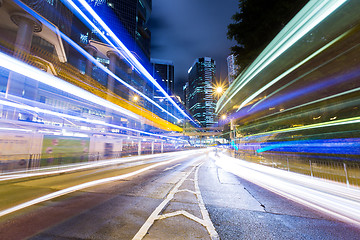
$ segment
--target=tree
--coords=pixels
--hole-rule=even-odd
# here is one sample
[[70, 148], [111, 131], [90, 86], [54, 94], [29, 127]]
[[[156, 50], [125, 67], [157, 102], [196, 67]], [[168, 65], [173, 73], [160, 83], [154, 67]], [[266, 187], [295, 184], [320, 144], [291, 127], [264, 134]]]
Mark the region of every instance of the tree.
[[239, 0], [239, 12], [238, 12], [232, 16], [233, 23], [228, 26], [227, 38], [231, 40], [233, 39], [238, 43], [230, 49], [236, 57], [236, 62], [242, 70], [251, 63], [281, 30], [309, 0]]

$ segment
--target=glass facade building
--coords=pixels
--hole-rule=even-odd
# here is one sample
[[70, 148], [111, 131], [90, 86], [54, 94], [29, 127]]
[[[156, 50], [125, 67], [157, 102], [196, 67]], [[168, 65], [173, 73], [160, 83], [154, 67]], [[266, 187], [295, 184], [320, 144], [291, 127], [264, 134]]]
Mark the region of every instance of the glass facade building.
[[165, 91], [167, 91], [170, 96], [174, 93], [174, 65], [172, 61], [159, 59], [151, 59], [152, 71], [151, 70], [152, 75], [158, 83], [162, 86]]
[[150, 53], [151, 33], [147, 26], [152, 10], [152, 0], [116, 0], [98, 1], [88, 0], [89, 4], [91, 4], [96, 11], [106, 23], [114, 32], [134, 55], [143, 63], [150, 59]]
[[[151, 69], [150, 73], [159, 84], [170, 96], [174, 94], [174, 65], [172, 61], [159, 59], [151, 59]], [[160, 91], [155, 89], [154, 85], [152, 88], [154, 92], [153, 95], [155, 100], [157, 100], [160, 104], [165, 102], [166, 110], [171, 112], [175, 111], [173, 106], [166, 98], [161, 96]], [[172, 120], [167, 117], [166, 120]]]
[[198, 120], [203, 127], [209, 127], [213, 126], [216, 122], [215, 111], [215, 104], [212, 85], [215, 79], [215, 72], [216, 64], [214, 60], [209, 57], [204, 57], [196, 59], [196, 60], [188, 72], [189, 91], [188, 100], [189, 106], [189, 110], [193, 117]]

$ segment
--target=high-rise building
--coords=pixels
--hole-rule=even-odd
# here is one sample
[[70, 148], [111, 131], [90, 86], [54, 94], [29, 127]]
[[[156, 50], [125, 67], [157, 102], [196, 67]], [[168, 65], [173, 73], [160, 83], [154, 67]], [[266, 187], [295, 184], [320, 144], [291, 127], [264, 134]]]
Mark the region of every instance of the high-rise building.
[[96, 11], [119, 38], [124, 42], [128, 49], [137, 55], [140, 61], [146, 62], [144, 58], [150, 59], [150, 53], [151, 33], [147, 26], [148, 21], [150, 17], [152, 9], [152, 0], [104, 0], [100, 1], [88, 0], [89, 4], [93, 6]]
[[170, 95], [174, 93], [174, 65], [172, 61], [159, 59], [153, 59], [152, 57], [151, 61], [152, 69], [151, 73], [155, 80], [162, 86], [164, 90], [168, 92]]
[[[73, 23], [73, 13], [59, 0], [50, 0], [52, 1], [40, 0], [36, 1], [30, 0], [21, 1], [38, 13], [43, 17], [53, 24], [63, 33], [69, 37], [71, 32], [71, 27]], [[31, 46], [40, 48], [52, 54], [58, 55], [61, 62], [66, 62], [69, 49], [69, 47], [66, 41], [58, 40], [54, 41], [54, 37], [47, 31], [43, 31], [40, 27], [39, 31], [35, 30], [33, 35], [30, 41], [29, 41]], [[22, 19], [15, 15], [12, 16], [12, 19]], [[64, 50], [60, 53], [59, 49]]]
[[227, 57], [228, 74], [228, 80], [230, 85], [234, 80], [236, 78], [237, 72], [239, 69], [239, 65], [238, 67], [235, 63], [235, 58], [233, 54]]
[[198, 120], [203, 127], [210, 127], [216, 123], [215, 110], [215, 104], [213, 90], [213, 83], [215, 80], [215, 72], [216, 64], [214, 60], [209, 57], [204, 57], [196, 59], [196, 60], [188, 72], [189, 92], [189, 110], [193, 117]]
[[[169, 95], [173, 95], [174, 93], [174, 65], [172, 61], [159, 59], [151, 59], [151, 65], [152, 67], [150, 72], [154, 78], [159, 84]], [[166, 110], [169, 111], [173, 112], [173, 106], [165, 97], [164, 98], [162, 93], [153, 86], [153, 91], [158, 91], [153, 93], [154, 99], [159, 101], [160, 103], [164, 101], [166, 108]], [[168, 118], [167, 116], [167, 120], [169, 120]]]
[[[151, 34], [146, 25], [150, 17], [152, 6], [152, 1], [150, 0], [87, 0], [88, 3], [117, 37], [140, 63], [147, 67], [150, 59], [150, 44]], [[79, 20], [73, 19], [77, 23], [72, 30], [72, 38], [76, 40], [86, 51], [112, 72], [127, 83], [151, 98], [153, 97], [151, 87], [147, 86], [147, 80], [144, 78], [133, 73], [134, 68], [114, 48], [104, 41], [103, 37], [101, 37], [103, 28], [94, 20], [94, 24], [100, 28], [100, 32], [88, 25], [83, 25]], [[126, 99], [131, 100], [131, 94], [127, 88], [107, 74], [100, 68], [91, 63], [88, 59], [81, 56], [74, 50], [70, 57], [71, 63], [83, 72], [105, 86], [111, 91]], [[144, 101], [144, 107], [147, 107], [148, 102]]]

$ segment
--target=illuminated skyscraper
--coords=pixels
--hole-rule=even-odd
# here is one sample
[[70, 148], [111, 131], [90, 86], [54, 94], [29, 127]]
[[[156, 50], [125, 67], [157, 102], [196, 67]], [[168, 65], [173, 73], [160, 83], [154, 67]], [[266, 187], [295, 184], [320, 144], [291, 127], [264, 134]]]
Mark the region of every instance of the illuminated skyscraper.
[[193, 117], [198, 120], [203, 127], [210, 127], [216, 122], [215, 115], [215, 105], [212, 85], [215, 80], [215, 72], [216, 64], [214, 60], [209, 57], [204, 57], [196, 59], [196, 60], [188, 72], [189, 92], [189, 110]]
[[230, 85], [233, 82], [236, 77], [237, 72], [239, 68], [240, 67], [235, 64], [235, 56], [232, 54], [227, 57], [228, 74], [228, 80]]
[[[174, 93], [174, 65], [172, 61], [159, 59], [151, 59], [151, 62], [152, 68], [150, 72], [154, 78], [159, 84], [169, 95], [173, 95]], [[164, 97], [159, 97], [162, 95], [159, 90], [154, 90], [157, 89], [153, 86], [152, 85], [153, 90], [158, 92], [157, 94], [153, 93], [155, 99], [159, 100], [161, 102], [165, 101], [166, 109], [169, 111], [173, 111], [173, 107], [171, 103]]]
[[[137, 60], [147, 68], [150, 57], [150, 42], [151, 34], [146, 25], [150, 17], [152, 6], [152, 0], [86, 0], [96, 13], [126, 47]], [[74, 27], [73, 31], [74, 39], [80, 39], [80, 45], [91, 55], [104, 65], [112, 72], [120, 78], [138, 90], [151, 97], [153, 97], [151, 87], [147, 86], [147, 80], [133, 73], [134, 68], [111, 46], [104, 40], [101, 33], [106, 32], [100, 27], [98, 32], [92, 25], [88, 28]], [[73, 64], [83, 71], [85, 74], [90, 76], [113, 92], [126, 99], [131, 100], [131, 95], [128, 88], [124, 87], [124, 85], [114, 80], [114, 78], [106, 74], [99, 68], [93, 65], [88, 59], [77, 56]], [[92, 21], [96, 26], [100, 25], [96, 21]], [[146, 105], [147, 101], [139, 103]]]
[[135, 52], [140, 61], [144, 61], [143, 57], [150, 59], [150, 51], [151, 33], [147, 27], [147, 24], [151, 14], [152, 8], [152, 0], [96, 0], [98, 1], [88, 0], [89, 4], [93, 6], [96, 11], [114, 32], [125, 44], [130, 51]]
[[172, 61], [159, 59], [153, 59], [152, 57], [151, 61], [152, 69], [151, 74], [152, 72], [152, 75], [163, 88], [166, 92], [167, 91], [170, 95], [174, 93], [174, 65]]

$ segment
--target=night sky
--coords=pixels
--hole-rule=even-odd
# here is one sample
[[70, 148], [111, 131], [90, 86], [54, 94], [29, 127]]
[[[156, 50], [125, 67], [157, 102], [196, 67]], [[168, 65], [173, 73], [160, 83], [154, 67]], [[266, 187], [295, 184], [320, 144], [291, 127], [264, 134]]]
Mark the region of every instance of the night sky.
[[175, 92], [182, 97], [182, 88], [187, 78], [187, 72], [196, 58], [208, 56], [215, 59], [217, 67], [217, 78], [225, 79], [227, 74], [226, 58], [230, 53], [230, 47], [236, 44], [235, 42], [228, 40], [226, 35], [227, 31], [227, 26], [232, 22], [231, 18], [238, 10], [238, 0], [153, 0], [151, 20], [150, 21], [150, 29], [152, 33], [152, 38], [151, 57], [156, 58], [170, 60], [174, 62], [175, 72]]

